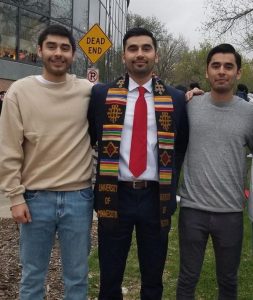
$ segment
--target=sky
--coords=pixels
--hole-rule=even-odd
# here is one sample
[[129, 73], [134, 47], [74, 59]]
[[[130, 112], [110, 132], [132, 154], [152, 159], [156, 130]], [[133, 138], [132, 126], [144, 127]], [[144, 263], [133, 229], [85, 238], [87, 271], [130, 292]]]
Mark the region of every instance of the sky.
[[189, 47], [191, 48], [195, 47], [198, 48], [200, 42], [204, 41], [204, 34], [201, 30], [201, 23], [206, 19], [204, 5], [206, 0], [138, 0], [131, 0], [128, 8], [129, 12], [138, 14], [142, 16], [142, 17], [153, 16], [157, 17], [160, 21], [166, 25], [168, 32], [172, 33], [174, 37], [179, 37], [177, 36], [182, 35], [188, 43]]

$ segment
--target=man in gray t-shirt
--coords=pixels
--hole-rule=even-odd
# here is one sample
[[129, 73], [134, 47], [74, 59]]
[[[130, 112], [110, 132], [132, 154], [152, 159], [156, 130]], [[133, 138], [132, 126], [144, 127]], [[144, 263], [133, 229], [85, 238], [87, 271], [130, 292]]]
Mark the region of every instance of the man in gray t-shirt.
[[237, 298], [237, 273], [239, 268], [243, 231], [243, 224], [244, 180], [246, 168], [246, 146], [253, 150], [253, 105], [233, 95], [233, 89], [241, 74], [241, 57], [230, 44], [222, 44], [212, 49], [208, 54], [206, 76], [210, 83], [211, 91], [200, 96], [195, 96], [188, 104], [188, 112], [190, 131], [189, 143], [184, 163], [184, 180], [180, 192], [181, 197], [179, 223], [180, 260], [180, 271], [177, 290], [177, 300], [194, 299], [194, 294], [201, 270], [209, 234], [212, 238], [216, 261], [216, 271], [219, 290], [219, 299], [227, 299], [232, 300]]

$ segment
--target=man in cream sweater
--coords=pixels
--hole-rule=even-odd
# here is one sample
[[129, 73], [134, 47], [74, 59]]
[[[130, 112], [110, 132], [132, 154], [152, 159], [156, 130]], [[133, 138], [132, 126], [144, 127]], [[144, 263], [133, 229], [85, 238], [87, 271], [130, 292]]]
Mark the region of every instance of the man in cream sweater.
[[87, 275], [88, 271], [87, 260], [89, 251], [93, 204], [93, 195], [91, 187], [92, 165], [92, 159], [90, 143], [88, 132], [88, 122], [86, 117], [91, 91], [91, 84], [85, 80], [66, 73], [71, 65], [76, 48], [74, 39], [70, 32], [64, 27], [59, 25], [51, 25], [40, 34], [38, 41], [38, 54], [41, 58], [43, 63], [43, 74], [39, 76], [30, 76], [13, 83], [6, 94], [0, 121], [0, 168], [1, 188], [10, 199], [12, 214], [15, 221], [21, 224], [20, 241], [20, 257], [22, 265], [22, 275], [20, 293], [20, 300], [44, 300], [44, 282], [56, 233], [58, 233], [63, 267], [64, 290], [65, 300], [79, 300], [87, 299]]

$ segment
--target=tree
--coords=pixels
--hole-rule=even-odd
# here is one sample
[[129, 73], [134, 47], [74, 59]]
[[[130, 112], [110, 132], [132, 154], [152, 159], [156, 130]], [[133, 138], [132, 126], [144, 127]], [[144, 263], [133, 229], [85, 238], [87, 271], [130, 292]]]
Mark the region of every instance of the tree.
[[188, 50], [187, 44], [183, 37], [174, 38], [172, 34], [167, 31], [166, 26], [155, 17], [153, 16], [144, 18], [139, 15], [135, 14], [128, 14], [127, 23], [127, 28], [139, 27], [143, 27], [149, 30], [153, 33], [156, 38], [158, 42], [158, 48], [159, 60], [156, 69], [157, 75], [167, 82], [174, 83], [174, 72], [176, 64], [180, 61], [184, 52]]
[[175, 85], [179, 84], [189, 88], [190, 83], [194, 82], [198, 82], [201, 88], [208, 91], [209, 87], [205, 78], [206, 66], [206, 59], [207, 55], [211, 48], [211, 46], [208, 42], [200, 45], [200, 49], [194, 49], [190, 51], [185, 51], [181, 60], [177, 64], [175, 68], [175, 76], [174, 83]]
[[129, 13], [127, 16], [127, 29], [133, 28], [136, 27], [143, 27], [147, 29], [152, 32], [158, 41], [161, 40], [163, 40], [165, 36], [167, 36], [168, 33], [164, 24], [161, 22], [155, 17], [154, 16], [150, 17], [143, 17], [137, 14], [135, 14]]
[[175, 70], [177, 65], [181, 60], [183, 57], [184, 53], [188, 51], [188, 46], [187, 48], [186, 41], [181, 37], [180, 37], [176, 39], [170, 34], [169, 33], [159, 44], [158, 54], [159, 60], [156, 69], [159, 76], [164, 79], [171, 84], [175, 84]]
[[225, 0], [227, 1], [214, 0], [212, 1], [206, 0], [207, 15], [207, 20], [204, 24], [203, 29], [214, 33], [216, 37], [220, 37], [229, 33], [234, 40], [246, 49], [253, 49], [253, 34], [252, 36], [253, 28], [253, 0]]
[[239, 83], [241, 83], [245, 84], [248, 88], [249, 92], [252, 92], [253, 90], [253, 68], [252, 61], [247, 59], [245, 61], [243, 58], [242, 65], [242, 75], [239, 81]]

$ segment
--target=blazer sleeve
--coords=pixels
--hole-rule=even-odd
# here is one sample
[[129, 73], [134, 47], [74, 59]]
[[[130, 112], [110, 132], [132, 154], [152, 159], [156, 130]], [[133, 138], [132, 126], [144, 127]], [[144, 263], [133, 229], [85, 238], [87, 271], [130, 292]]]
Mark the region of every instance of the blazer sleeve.
[[91, 97], [88, 112], [89, 132], [91, 140], [91, 145], [94, 147], [99, 140], [101, 139], [104, 119], [105, 119], [105, 103], [107, 95], [108, 90], [110, 86], [109, 85], [101, 84], [97, 84], [93, 86], [91, 93]]
[[174, 88], [168, 86], [168, 90], [171, 95], [173, 99], [174, 113], [173, 112], [174, 119], [174, 123], [176, 128], [175, 149], [175, 159], [176, 179], [176, 183], [178, 183], [178, 181], [185, 154], [187, 149], [188, 142], [189, 136], [189, 126], [187, 112], [186, 108], [187, 102], [186, 102], [184, 93]]
[[92, 89], [91, 93], [91, 97], [88, 110], [88, 117], [89, 127], [89, 131], [91, 142], [92, 147], [94, 147], [97, 141], [97, 136], [96, 125], [96, 109], [95, 111], [96, 103], [96, 86], [93, 86]]

